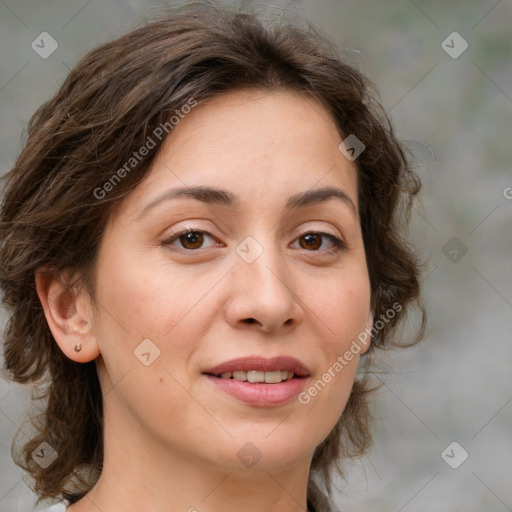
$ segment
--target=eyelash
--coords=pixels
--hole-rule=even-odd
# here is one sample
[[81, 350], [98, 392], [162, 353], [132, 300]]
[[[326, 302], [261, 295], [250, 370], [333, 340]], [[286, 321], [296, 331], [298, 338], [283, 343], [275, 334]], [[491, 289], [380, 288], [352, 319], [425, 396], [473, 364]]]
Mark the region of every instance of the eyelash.
[[[306, 249], [302, 249], [308, 252], [317, 252], [330, 254], [345, 250], [347, 247], [345, 243], [336, 236], [326, 232], [310, 230], [300, 234], [297, 239], [310, 234], [319, 235], [324, 237], [331, 241], [335, 246], [326, 250], [315, 250], [309, 251]], [[201, 233], [209, 236], [214, 239], [213, 235], [207, 231], [198, 228], [190, 227], [170, 235], [162, 241], [162, 246], [170, 246], [175, 241], [179, 239], [182, 235], [194, 232], [195, 233]], [[188, 253], [200, 251], [202, 249], [193, 249], [177, 248], [178, 250], [188, 252]]]

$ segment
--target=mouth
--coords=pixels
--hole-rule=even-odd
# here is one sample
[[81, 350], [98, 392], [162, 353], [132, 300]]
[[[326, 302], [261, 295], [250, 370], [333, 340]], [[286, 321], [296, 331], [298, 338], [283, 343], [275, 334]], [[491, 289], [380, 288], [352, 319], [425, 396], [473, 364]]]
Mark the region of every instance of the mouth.
[[220, 374], [214, 374], [206, 373], [216, 378], [235, 380], [242, 382], [275, 384], [295, 378], [304, 378], [297, 375], [292, 371], [282, 370], [268, 371], [248, 370], [250, 371], [236, 370], [234, 371], [224, 372]]
[[207, 370], [202, 373], [223, 379], [232, 379], [244, 382], [259, 383], [278, 383], [295, 378], [304, 378], [309, 376], [309, 371], [306, 365], [299, 360], [288, 356], [281, 356], [270, 358], [266, 358], [259, 356], [249, 356], [227, 361]]
[[300, 392], [310, 375], [308, 368], [299, 360], [286, 356], [281, 356], [273, 358], [264, 358], [257, 356], [252, 356], [228, 361], [202, 372], [216, 387], [238, 400], [250, 405], [264, 407], [277, 406], [288, 402]]

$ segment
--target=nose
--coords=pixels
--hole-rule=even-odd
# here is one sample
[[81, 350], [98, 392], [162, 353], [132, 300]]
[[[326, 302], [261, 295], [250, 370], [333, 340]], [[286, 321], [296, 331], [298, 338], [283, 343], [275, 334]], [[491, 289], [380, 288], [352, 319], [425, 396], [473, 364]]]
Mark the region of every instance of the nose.
[[300, 324], [304, 316], [303, 303], [298, 294], [297, 285], [297, 279], [292, 267], [287, 263], [285, 254], [269, 242], [264, 244], [250, 237], [246, 241], [241, 243], [234, 258], [234, 266], [231, 272], [229, 287], [230, 291], [225, 312], [227, 321], [235, 328], [247, 327], [262, 330], [268, 333], [290, 330]]

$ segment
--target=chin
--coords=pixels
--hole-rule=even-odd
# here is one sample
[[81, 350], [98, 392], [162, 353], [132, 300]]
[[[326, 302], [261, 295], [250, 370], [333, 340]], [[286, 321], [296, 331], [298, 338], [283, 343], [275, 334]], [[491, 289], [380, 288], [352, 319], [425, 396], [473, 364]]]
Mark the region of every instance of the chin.
[[[250, 429], [236, 432], [231, 432], [234, 437], [225, 443], [215, 442], [217, 448], [210, 458], [213, 463], [222, 465], [238, 471], [245, 466], [249, 469], [258, 469], [273, 472], [287, 469], [306, 459], [310, 462], [316, 445], [311, 444], [316, 437], [305, 429], [300, 433], [295, 426], [293, 430], [277, 422], [270, 428], [266, 427], [259, 429], [252, 425]], [[319, 443], [323, 440], [320, 436]]]

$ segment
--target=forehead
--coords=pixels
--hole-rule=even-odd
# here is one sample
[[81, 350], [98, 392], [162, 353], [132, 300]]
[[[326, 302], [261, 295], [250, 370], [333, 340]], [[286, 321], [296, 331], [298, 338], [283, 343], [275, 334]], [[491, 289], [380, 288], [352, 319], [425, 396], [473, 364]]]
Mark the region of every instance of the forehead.
[[[227, 159], [231, 153], [238, 155], [243, 151], [247, 157], [267, 157], [273, 152], [280, 153], [289, 158], [296, 154], [303, 158], [312, 154], [309, 150], [320, 144], [325, 146], [331, 144], [336, 147], [340, 134], [332, 115], [320, 102], [307, 94], [287, 89], [278, 89], [272, 91], [246, 88], [232, 91], [219, 95], [196, 107], [175, 126], [167, 140], [168, 152], [175, 153], [180, 149], [189, 149], [195, 152], [214, 152]], [[200, 138], [200, 148], [196, 138]]]
[[194, 107], [174, 126], [154, 162], [149, 177], [136, 188], [125, 201], [130, 216], [136, 215], [151, 198], [169, 188], [205, 185], [233, 191], [239, 198], [246, 198], [269, 207], [286, 204], [287, 199], [298, 192], [321, 187], [336, 186], [344, 189], [357, 207], [357, 172], [354, 163], [345, 158], [338, 148], [342, 138], [331, 113], [319, 102], [308, 95], [288, 90], [271, 91], [243, 89], [224, 93]]

